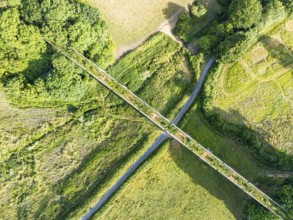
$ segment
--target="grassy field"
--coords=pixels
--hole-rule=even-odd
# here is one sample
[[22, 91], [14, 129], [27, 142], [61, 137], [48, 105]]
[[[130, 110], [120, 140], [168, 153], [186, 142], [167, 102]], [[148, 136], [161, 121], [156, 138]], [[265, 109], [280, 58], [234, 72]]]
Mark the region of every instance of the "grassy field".
[[105, 17], [109, 26], [109, 30], [113, 39], [117, 46], [117, 54], [120, 55], [128, 49], [134, 47], [143, 40], [144, 40], [150, 35], [158, 30], [160, 24], [165, 20], [178, 11], [181, 7], [187, 7], [188, 4], [193, 2], [193, 0], [175, 0], [171, 2], [167, 0], [148, 0], [147, 4], [142, 0], [127, 0], [120, 1], [110, 0], [106, 1], [102, 0], [87, 0], [89, 4], [98, 7], [99, 9]]
[[[122, 58], [114, 65], [108, 69], [109, 73], [125, 85], [131, 90], [151, 105], [157, 109], [163, 114], [169, 118], [173, 118], [178, 112], [188, 98], [196, 81], [195, 67], [192, 66], [190, 60], [191, 58], [189, 53], [179, 45], [163, 34], [159, 33], [150, 38], [147, 42]], [[81, 205], [69, 218], [77, 219], [84, 215], [87, 210], [95, 204], [102, 195], [102, 190], [98, 190]], [[144, 152], [141, 151], [132, 156], [121, 170], [114, 174], [110, 182], [113, 184], [126, 169]], [[148, 143], [144, 144], [144, 150], [151, 145], [153, 140], [149, 137]], [[112, 184], [106, 183], [104, 189], [109, 188]], [[199, 69], [203, 60], [198, 59]], [[155, 137], [155, 133], [152, 137]]]
[[219, 67], [218, 73], [214, 75], [214, 79], [208, 84], [206, 89], [212, 98], [207, 100], [209, 104], [208, 114], [213, 115], [218, 115], [221, 119], [221, 123], [245, 127], [256, 132], [259, 138], [279, 151], [289, 155], [293, 155], [293, 147], [292, 140], [293, 132], [292, 125], [293, 119], [292, 115], [293, 105], [293, 80], [292, 75], [293, 55], [292, 20], [281, 25], [265, 36], [244, 55], [243, 58], [231, 65], [223, 65]]
[[[1, 135], [1, 170], [0, 181], [2, 186], [0, 191], [3, 195], [0, 200], [0, 219], [15, 219], [19, 218], [64, 219], [73, 209], [82, 214], [88, 209], [87, 205], [92, 201], [90, 195], [101, 195], [124, 170], [146, 150], [159, 134], [159, 130], [146, 119], [111, 93], [106, 91], [98, 82], [90, 81], [90, 85], [88, 99], [81, 103], [75, 102], [70, 105], [65, 103], [59, 108], [38, 108], [37, 98], [34, 103], [34, 107], [30, 107], [29, 103], [22, 109], [16, 106], [11, 106], [1, 90]], [[173, 117], [187, 98], [196, 80], [194, 68], [190, 63], [191, 55], [178, 44], [171, 40], [162, 33], [154, 36], [145, 44], [125, 57], [109, 69], [110, 73], [153, 106], [169, 117]], [[14, 125], [6, 126], [10, 123]]]
[[[172, 118], [188, 98], [191, 91], [204, 64], [204, 60], [200, 58], [193, 60], [193, 58], [186, 49], [182, 48], [180, 45], [164, 34], [158, 33], [150, 38], [146, 43], [139, 47], [134, 51], [128, 54], [121, 59], [113, 66], [109, 69], [109, 73], [157, 110], [164, 115]], [[178, 108], [170, 108], [176, 104], [178, 103]]]
[[[144, 143], [151, 135], [156, 133], [157, 129], [149, 122], [129, 107], [124, 106], [113, 109], [101, 109], [93, 110], [59, 128], [47, 133], [37, 140], [23, 147], [20, 145], [14, 145], [14, 150], [7, 159], [1, 162], [1, 194], [3, 195], [0, 200], [1, 208], [0, 215], [2, 219], [15, 219], [21, 216], [28, 219], [35, 218], [49, 219], [53, 218], [62, 218], [71, 208], [75, 206], [104, 179], [107, 178], [107, 174], [111, 173], [112, 169], [119, 169], [119, 164], [126, 159], [129, 154], [142, 147]], [[23, 119], [18, 119], [14, 125], [15, 125]], [[30, 119], [33, 120], [32, 115]], [[2, 147], [6, 146], [1, 144]]]
[[[95, 216], [95, 219], [115, 219], [159, 219], [163, 218], [172, 219], [240, 219], [242, 215], [242, 211], [246, 197], [242, 192], [228, 181], [205, 164], [183, 147], [173, 141], [165, 144], [162, 148], [147, 164], [142, 167], [138, 171], [107, 205], [100, 213]], [[183, 122], [184, 130], [197, 140], [210, 149], [217, 155], [249, 179], [252, 180], [263, 171], [253, 158], [245, 149], [242, 145], [213, 131], [197, 106], [195, 106]]]

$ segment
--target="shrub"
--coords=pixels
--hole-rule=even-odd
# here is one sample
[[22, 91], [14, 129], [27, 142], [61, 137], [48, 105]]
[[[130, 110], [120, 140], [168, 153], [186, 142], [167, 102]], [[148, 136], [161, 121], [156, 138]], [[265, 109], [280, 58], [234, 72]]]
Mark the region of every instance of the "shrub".
[[230, 14], [229, 18], [235, 28], [241, 28], [245, 29], [249, 28], [255, 24], [260, 21], [262, 13], [262, 6], [259, 0], [233, 0], [229, 7], [229, 14]]

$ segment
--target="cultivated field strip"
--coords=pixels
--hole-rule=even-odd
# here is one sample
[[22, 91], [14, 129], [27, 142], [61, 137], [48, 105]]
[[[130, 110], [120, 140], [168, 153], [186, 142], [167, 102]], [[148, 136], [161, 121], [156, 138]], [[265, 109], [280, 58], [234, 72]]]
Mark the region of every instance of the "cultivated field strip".
[[87, 72], [94, 78], [121, 98], [165, 132], [187, 148], [220, 173], [257, 201], [271, 211], [281, 218], [287, 219], [287, 212], [277, 203], [243, 177], [204, 147], [197, 142], [179, 128], [142, 100], [117, 81], [103, 70], [94, 64], [77, 51], [70, 48], [62, 49], [47, 41], [50, 44], [56, 49]]

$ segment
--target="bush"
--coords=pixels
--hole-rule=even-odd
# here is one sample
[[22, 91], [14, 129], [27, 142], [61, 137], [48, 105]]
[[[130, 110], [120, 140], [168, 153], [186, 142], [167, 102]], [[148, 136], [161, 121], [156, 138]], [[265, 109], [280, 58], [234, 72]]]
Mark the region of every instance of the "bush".
[[222, 63], [231, 63], [235, 61], [243, 55], [246, 51], [249, 45], [248, 44], [248, 39], [247, 35], [243, 32], [238, 32], [228, 37], [216, 47], [215, 52], [215, 56], [217, 60], [218, 61]]
[[229, 18], [235, 28], [243, 29], [247, 29], [254, 25], [255, 24], [260, 21], [262, 13], [262, 6], [259, 0], [233, 0], [229, 7], [229, 14], [230, 14]]
[[205, 51], [208, 51], [215, 46], [215, 44], [217, 41], [217, 37], [213, 35], [208, 35], [201, 37], [199, 40], [199, 47]]
[[190, 13], [185, 13], [180, 16], [175, 28], [174, 31], [175, 34], [180, 37], [183, 41], [188, 42], [190, 38], [188, 34], [190, 29], [192, 25], [192, 19], [189, 14]]
[[191, 6], [191, 10], [190, 10], [192, 15], [196, 17], [200, 17], [206, 14], [207, 13], [207, 9], [206, 8], [203, 4], [195, 3]]

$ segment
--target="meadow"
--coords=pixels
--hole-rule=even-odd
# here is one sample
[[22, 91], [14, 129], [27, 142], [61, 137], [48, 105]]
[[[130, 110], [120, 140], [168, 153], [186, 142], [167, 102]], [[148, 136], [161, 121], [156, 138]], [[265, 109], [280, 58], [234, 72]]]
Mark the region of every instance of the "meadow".
[[[41, 104], [43, 99], [36, 99], [25, 103], [26, 97], [23, 97], [24, 108], [22, 103], [18, 108], [15, 102], [16, 96], [11, 105], [4, 95], [5, 91], [1, 92], [4, 105], [0, 112], [3, 116], [1, 127], [5, 128], [6, 136], [11, 136], [11, 140], [3, 139], [1, 146], [1, 173], [0, 180], [3, 185], [0, 192], [4, 195], [0, 200], [1, 208], [0, 217], [6, 219], [11, 219], [20, 217], [49, 219], [50, 218], [63, 219], [74, 210], [83, 214], [88, 208], [87, 204], [92, 200], [91, 195], [101, 195], [134, 160], [152, 143], [159, 134], [159, 130], [145, 118], [95, 81], [88, 79], [88, 93], [82, 102], [60, 103], [60, 107], [45, 108], [38, 105], [38, 100]], [[203, 60], [197, 59], [198, 63], [191, 62], [191, 55], [177, 43], [161, 33], [150, 38], [148, 42], [126, 56], [108, 69], [112, 75], [165, 115], [172, 118], [179, 110], [188, 97], [196, 81], [195, 66], [199, 67]], [[13, 117], [13, 127], [7, 127], [7, 123], [11, 123]], [[54, 104], [54, 96], [50, 101]], [[9, 208], [8, 212], [1, 211]], [[4, 146], [13, 146], [8, 149]], [[28, 128], [27, 133], [22, 132]], [[9, 108], [9, 112], [3, 110]], [[14, 141], [19, 140], [19, 144]]]
[[[272, 166], [290, 169], [292, 159], [293, 147], [291, 138], [293, 134], [292, 123], [293, 82], [292, 77], [293, 50], [292, 45], [293, 41], [292, 34], [292, 19], [280, 25], [264, 36], [240, 59], [236, 62], [232, 64], [220, 65], [215, 73], [210, 75], [205, 89], [206, 91], [205, 107], [206, 113], [212, 123], [219, 127], [221, 130], [229, 133], [242, 130], [239, 135], [243, 140], [254, 139], [249, 143], [253, 149], [256, 156], [275, 148], [275, 154], [271, 151], [265, 155], [263, 154], [264, 160], [273, 161]], [[277, 155], [282, 156], [282, 161]]]
[[[113, 219], [117, 218], [124, 219], [130, 218], [135, 219], [158, 219], [163, 218], [180, 219], [240, 219], [243, 215], [243, 210], [247, 196], [240, 190], [186, 149], [174, 141], [167, 141], [152, 158], [148, 160], [124, 186], [119, 191], [100, 212], [96, 214], [95, 219]], [[262, 175], [263, 170], [260, 166], [249, 153], [241, 144], [221, 135], [212, 129], [202, 114], [198, 102], [191, 110], [182, 123], [183, 129], [193, 137], [250, 180], [254, 180], [257, 176]]]
[[133, 49], [145, 40], [152, 34], [158, 31], [160, 24], [175, 13], [182, 8], [187, 8], [187, 4], [192, 4], [193, 0], [175, 0], [171, 2], [167, 0], [148, 0], [147, 4], [142, 0], [133, 0], [131, 1], [127, 0], [120, 1], [110, 0], [106, 1], [100, 0], [86, 0], [89, 4], [98, 8], [104, 16], [109, 26], [109, 30], [117, 48], [116, 56], [118, 56], [130, 49]]

